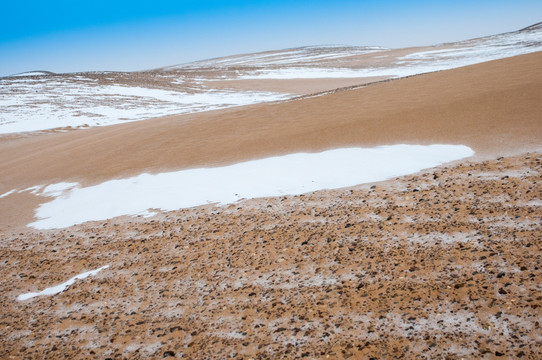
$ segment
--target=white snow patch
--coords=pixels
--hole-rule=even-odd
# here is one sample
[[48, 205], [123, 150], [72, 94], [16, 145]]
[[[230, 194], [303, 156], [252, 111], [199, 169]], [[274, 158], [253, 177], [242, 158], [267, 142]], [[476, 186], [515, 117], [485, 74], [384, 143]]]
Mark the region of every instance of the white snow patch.
[[435, 244], [437, 242], [448, 245], [458, 243], [464, 243], [468, 242], [474, 244], [482, 237], [473, 231], [471, 232], [457, 232], [447, 233], [435, 232], [427, 234], [414, 233], [412, 234], [404, 234], [410, 242], [427, 245]]
[[94, 276], [100, 271], [109, 267], [109, 265], [106, 265], [101, 268], [83, 273], [76, 276], [61, 284], [46, 289], [40, 292], [36, 293], [28, 293], [19, 295], [17, 298], [18, 301], [22, 301], [39, 296], [54, 295], [62, 292], [69, 286], [73, 284], [76, 280], [80, 279], [84, 279], [90, 276]]
[[222, 167], [184, 170], [153, 175], [145, 173], [131, 178], [112, 180], [93, 186], [83, 187], [60, 185], [60, 189], [65, 189], [63, 195], [41, 205], [35, 213], [38, 220], [28, 225], [37, 229], [60, 228], [95, 220], [103, 220], [124, 215], [152, 215], [151, 209], [173, 210], [198, 206], [211, 203], [222, 204], [234, 203], [242, 199], [300, 194], [325, 189], [332, 189], [357, 185], [363, 183], [379, 181], [408, 174], [473, 155], [473, 151], [468, 147], [460, 145], [394, 145], [372, 148], [348, 148], [325, 151], [320, 153], [301, 153], [250, 161]]
[[10, 77], [17, 77], [32, 76], [36, 76], [51, 75], [51, 73], [50, 72], [38, 71], [30, 71], [32, 72], [17, 73], [19, 74], [10, 75]]
[[67, 191], [79, 185], [76, 183], [60, 182], [62, 183], [58, 183], [50, 185], [46, 187], [41, 191], [40, 195], [43, 196], [57, 197], [62, 195]]
[[[324, 78], [349, 78], [380, 77], [404, 77], [431, 72], [451, 69], [460, 67], [534, 52], [542, 50], [542, 30], [526, 33], [511, 33], [499, 35], [482, 39], [466, 41], [458, 44], [455, 48], [447, 49], [439, 49], [413, 53], [402, 57], [393, 65], [386, 67], [353, 69], [301, 67], [302, 66], [278, 69], [268, 69], [253, 71], [239, 78], [244, 79], [301, 79]], [[289, 62], [281, 62], [285, 65]]]
[[386, 48], [380, 47], [358, 47], [334, 45], [322, 46], [309, 46], [300, 48], [253, 54], [232, 56], [224, 58], [211, 59], [170, 67], [167, 69], [186, 69], [204, 67], [218, 67], [245, 66], [261, 67], [264, 66], [274, 66], [286, 64], [300, 65], [305, 64], [311, 64], [318, 61], [345, 58], [352, 56], [387, 50]]
[[219, 338], [226, 339], [243, 339], [246, 337], [246, 333], [239, 331], [232, 331], [230, 332], [214, 332], [213, 335]]
[[37, 185], [35, 186], [29, 187], [25, 189], [17, 191], [19, 192], [17, 193], [29, 192], [35, 195], [37, 195], [39, 194], [41, 189], [45, 186], [43, 185]]
[[99, 86], [89, 79], [79, 79], [75, 81], [60, 81], [44, 78], [29, 82], [21, 82], [20, 80], [0, 81], [0, 91], [4, 96], [0, 97], [0, 134], [43, 130], [70, 127], [74, 128], [94, 126], [106, 126], [131, 121], [143, 120], [162, 116], [211, 110], [257, 103], [287, 99], [291, 95], [268, 92], [207, 91], [195, 93], [139, 87], [114, 85]]
[[7, 192], [1, 195], [0, 194], [0, 198], [3, 198], [8, 196], [11, 195], [11, 194], [16, 192], [16, 190], [11, 190]]
[[238, 77], [241, 79], [306, 79], [329, 78], [360, 78], [380, 76], [406, 76], [416, 72], [406, 72], [403, 70], [391, 68], [384, 68], [380, 69], [376, 68], [357, 69], [337, 68], [314, 68], [301, 67], [297, 68], [269, 69], [264, 70], [260, 70]]

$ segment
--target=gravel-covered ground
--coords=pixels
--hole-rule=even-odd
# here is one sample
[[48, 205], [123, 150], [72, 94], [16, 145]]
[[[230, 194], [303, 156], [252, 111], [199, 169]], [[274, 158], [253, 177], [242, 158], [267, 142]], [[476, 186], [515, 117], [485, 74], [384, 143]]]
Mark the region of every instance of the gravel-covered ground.
[[[222, 207], [208, 206], [160, 214], [152, 218], [129, 218], [89, 224], [53, 231], [30, 231], [0, 235], [0, 359], [74, 358], [125, 359], [174, 357], [179, 358], [440, 358], [514, 358], [537, 359], [542, 357], [541, 305], [542, 219], [541, 153], [526, 154], [480, 162], [465, 162], [385, 182], [297, 196], [249, 200]], [[18, 301], [17, 296], [61, 284], [76, 275], [110, 265], [93, 276], [77, 281], [59, 294]]]

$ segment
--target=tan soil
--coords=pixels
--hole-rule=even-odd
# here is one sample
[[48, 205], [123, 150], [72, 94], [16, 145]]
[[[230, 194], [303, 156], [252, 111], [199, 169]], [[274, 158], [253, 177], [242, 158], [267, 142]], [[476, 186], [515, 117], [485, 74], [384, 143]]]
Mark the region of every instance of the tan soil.
[[208, 82], [208, 84], [214, 88], [223, 90], [228, 89], [233, 89], [243, 91], [268, 91], [295, 94], [303, 95], [334, 90], [340, 88], [368, 84], [388, 79], [386, 77], [368, 77], [364, 78], [357, 78], [321, 79], [283, 79], [279, 80], [271, 79], [258, 79], [236, 80], [224, 80]]
[[[469, 162], [377, 184], [280, 198], [252, 200], [221, 208], [207, 207], [170, 212], [151, 219], [139, 218], [92, 223], [63, 230], [4, 234], [0, 242], [0, 326], [0, 359], [70, 358], [127, 359], [176, 357], [189, 359], [204, 358], [271, 359], [286, 358], [410, 358], [415, 359], [508, 358], [540, 359], [542, 350], [540, 275], [542, 263], [540, 236], [542, 232], [542, 152], [482, 162]], [[62, 283], [74, 275], [110, 264], [99, 275], [78, 281], [61, 294], [19, 302], [16, 296]]]

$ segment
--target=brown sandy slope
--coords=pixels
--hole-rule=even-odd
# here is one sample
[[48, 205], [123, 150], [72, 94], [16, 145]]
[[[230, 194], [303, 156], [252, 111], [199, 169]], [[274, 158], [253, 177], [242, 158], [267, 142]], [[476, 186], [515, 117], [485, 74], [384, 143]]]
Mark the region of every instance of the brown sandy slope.
[[268, 91], [302, 95], [330, 91], [340, 88], [373, 83], [388, 79], [390, 77], [368, 77], [364, 78], [329, 78], [307, 79], [279, 79], [281, 80], [269, 79], [241, 80], [216, 80], [212, 81], [212, 87], [218, 89], [233, 89], [243, 91]]
[[455, 143], [468, 145], [481, 155], [502, 153], [540, 145], [542, 137], [542, 52], [528, 55], [372, 85], [361, 89], [340, 92], [319, 97], [284, 103], [258, 105], [225, 110], [164, 118], [75, 132], [28, 136], [0, 142], [0, 172], [2, 176], [0, 191], [8, 191], [14, 188], [70, 179], [84, 179], [89, 182], [136, 174], [144, 170], [154, 172], [162, 170], [221, 164], [273, 155], [302, 151], [314, 151], [347, 146], [368, 146], [399, 143]]
[[[371, 146], [400, 143], [428, 144], [433, 143], [464, 144], [470, 146], [481, 156], [515, 153], [519, 151], [539, 148], [542, 141], [542, 52], [517, 57], [372, 85], [360, 89], [345, 91], [299, 101], [260, 105], [139, 122], [82, 131], [4, 138], [0, 143], [0, 193], [35, 185], [74, 180], [86, 184], [142, 173], [231, 163], [249, 159], [302, 151], [314, 151], [347, 146]], [[30, 205], [17, 194], [0, 199], [0, 214], [11, 214], [0, 218], [0, 227], [5, 228], [30, 222], [35, 203]]]
[[[186, 359], [281, 359], [286, 358], [333, 359], [447, 359], [542, 358], [541, 306], [542, 156], [540, 152], [496, 160], [445, 167], [383, 183], [291, 197], [254, 200], [219, 208], [203, 207], [167, 213], [151, 220], [143, 218], [92, 223], [60, 231], [28, 232], [0, 237], [0, 359], [131, 359], [172, 357]], [[61, 294], [17, 302], [17, 295], [62, 283], [74, 275], [110, 264], [98, 275], [76, 282]]]

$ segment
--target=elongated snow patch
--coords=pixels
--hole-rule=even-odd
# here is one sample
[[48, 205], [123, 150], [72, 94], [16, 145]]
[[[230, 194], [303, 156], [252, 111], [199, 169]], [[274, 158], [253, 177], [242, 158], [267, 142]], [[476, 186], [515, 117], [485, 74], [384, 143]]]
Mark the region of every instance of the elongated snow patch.
[[300, 194], [318, 190], [346, 187], [408, 174], [473, 155], [473, 151], [468, 147], [460, 145], [394, 145], [371, 148], [346, 148], [314, 153], [300, 153], [245, 162], [223, 167], [195, 169], [156, 174], [142, 174], [131, 178], [108, 181], [94, 186], [68, 188], [53, 200], [40, 206], [36, 212], [38, 220], [28, 225], [37, 229], [59, 228], [94, 220], [103, 220], [123, 215], [153, 215], [148, 209], [176, 210], [210, 203], [225, 204], [232, 203], [244, 198], [253, 198]]
[[81, 279], [87, 278], [87, 277], [96, 275], [100, 271], [109, 267], [109, 264], [98, 269], [86, 272], [78, 275], [61, 284], [46, 289], [40, 292], [34, 293], [28, 293], [19, 295], [17, 298], [18, 301], [23, 301], [37, 296], [54, 295], [64, 291], [67, 287], [73, 284], [76, 280]]

